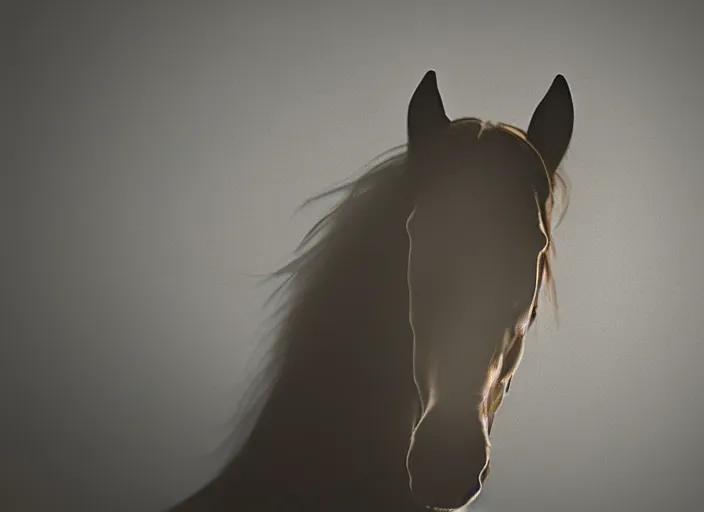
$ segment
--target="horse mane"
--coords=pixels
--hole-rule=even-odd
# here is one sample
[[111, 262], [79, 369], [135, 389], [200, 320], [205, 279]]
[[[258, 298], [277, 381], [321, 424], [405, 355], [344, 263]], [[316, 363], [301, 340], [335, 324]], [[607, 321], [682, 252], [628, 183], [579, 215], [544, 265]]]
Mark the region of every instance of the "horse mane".
[[255, 350], [267, 341], [271, 342], [262, 355], [263, 360], [247, 378], [251, 380], [228, 423], [230, 431], [219, 448], [227, 447], [232, 457], [232, 447], [246, 441], [246, 430], [256, 422], [258, 414], [270, 391], [276, 384], [280, 366], [288, 351], [290, 338], [287, 334], [287, 324], [292, 315], [306, 307], [307, 291], [319, 281], [328, 256], [344, 238], [350, 221], [358, 218], [358, 214], [378, 205], [387, 204], [398, 192], [405, 173], [407, 156], [406, 145], [400, 145], [387, 150], [370, 161], [357, 173], [358, 177], [351, 177], [334, 186], [303, 201], [296, 211], [300, 211], [324, 199], [342, 195], [341, 199], [308, 230], [293, 252], [293, 258], [281, 268], [263, 276], [261, 284], [276, 280], [282, 280], [264, 302], [265, 308], [274, 303], [278, 304], [269, 317], [273, 325], [255, 345]]
[[[348, 229], [351, 223], [374, 209], [398, 201], [399, 194], [408, 193], [404, 183], [407, 179], [408, 146], [404, 144], [392, 148], [380, 154], [361, 169], [361, 175], [349, 179], [305, 200], [296, 211], [303, 209], [323, 199], [341, 195], [341, 199], [320, 219], [306, 233], [295, 250], [293, 258], [285, 265], [264, 277], [264, 283], [277, 278], [282, 280], [265, 302], [265, 307], [276, 301], [280, 303], [269, 317], [273, 322], [272, 329], [264, 339], [271, 339], [271, 344], [267, 349], [264, 362], [253, 375], [247, 375], [247, 379], [252, 379], [230, 421], [236, 424], [224, 441], [230, 446], [243, 434], [241, 427], [254, 424], [261, 406], [267, 401], [268, 392], [276, 385], [279, 367], [285, 359], [290, 347], [287, 325], [292, 317], [307, 306], [308, 291], [322, 279], [329, 263], [329, 255], [344, 243], [349, 243], [349, 233], [358, 234]], [[560, 189], [561, 212], [556, 226], [560, 223], [566, 212], [569, 204], [569, 184], [561, 166], [553, 173], [553, 179], [548, 178], [549, 194], [544, 204], [540, 204], [542, 220], [548, 244], [543, 263], [542, 282], [548, 285], [548, 298], [553, 305], [556, 314], [558, 309], [552, 267], [555, 251], [551, 233], [551, 218], [555, 204], [556, 190]], [[454, 120], [453, 125], [478, 120], [474, 118], [465, 117]], [[523, 129], [511, 127], [524, 135]]]

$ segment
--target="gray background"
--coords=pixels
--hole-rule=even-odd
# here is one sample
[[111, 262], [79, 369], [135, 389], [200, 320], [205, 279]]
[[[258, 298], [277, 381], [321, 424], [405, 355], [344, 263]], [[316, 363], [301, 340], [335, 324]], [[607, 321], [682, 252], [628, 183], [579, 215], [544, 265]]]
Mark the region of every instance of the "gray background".
[[362, 1], [258, 2], [144, 2], [4, 3], [2, 87], [5, 95], [2, 180], [2, 311], [0, 509], [10, 511], [157, 511], [209, 481], [223, 459], [216, 455], [242, 391], [248, 357], [267, 326], [262, 304], [269, 290], [255, 278], [286, 262], [298, 239], [329, 205], [318, 206], [291, 217], [301, 200], [350, 175], [376, 155], [404, 141], [405, 111], [411, 92], [427, 68], [435, 68], [450, 116], [475, 116], [527, 126], [529, 117], [557, 72], [568, 77], [576, 104], [576, 126], [565, 168], [573, 186], [569, 215], [556, 231], [559, 328], [548, 307], [529, 336], [527, 353], [494, 429], [493, 470], [478, 510], [491, 512], [534, 511], [700, 510], [704, 469], [704, 400], [698, 373], [703, 356], [704, 249], [702, 193], [702, 3], [691, 2]]

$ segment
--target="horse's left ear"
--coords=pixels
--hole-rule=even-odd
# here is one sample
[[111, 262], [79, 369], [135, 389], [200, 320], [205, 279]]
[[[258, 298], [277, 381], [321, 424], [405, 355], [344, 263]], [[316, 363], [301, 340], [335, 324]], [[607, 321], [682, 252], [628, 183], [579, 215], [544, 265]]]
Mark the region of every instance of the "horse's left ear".
[[413, 94], [408, 107], [407, 119], [408, 141], [410, 149], [421, 150], [431, 145], [432, 141], [443, 135], [451, 122], [446, 115], [442, 99], [438, 88], [436, 72], [430, 69], [424, 76]]
[[566, 79], [561, 75], [557, 75], [546, 94], [535, 110], [529, 125], [527, 134], [528, 138], [542, 156], [550, 176], [555, 172], [564, 156], [569, 145], [573, 131], [574, 117], [574, 110], [572, 97]]

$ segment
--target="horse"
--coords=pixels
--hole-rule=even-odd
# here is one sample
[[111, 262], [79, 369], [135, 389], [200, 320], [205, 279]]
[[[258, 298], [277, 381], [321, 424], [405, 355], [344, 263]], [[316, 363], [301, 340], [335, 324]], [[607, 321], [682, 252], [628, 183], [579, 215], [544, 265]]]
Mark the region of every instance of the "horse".
[[538, 294], [545, 284], [553, 293], [551, 220], [557, 189], [568, 190], [560, 168], [572, 136], [575, 109], [566, 79], [558, 74], [534, 111], [527, 131], [505, 123], [491, 123], [475, 118], [448, 119], [433, 69], [426, 73], [411, 96], [407, 111], [407, 143], [384, 154], [359, 177], [310, 199], [344, 193], [343, 198], [306, 235], [290, 263], [272, 275], [285, 279], [277, 292], [286, 294], [278, 314], [277, 332], [265, 371], [269, 384], [258, 403], [256, 420], [242, 447], [211, 482], [169, 510], [173, 512], [286, 511], [336, 511], [343, 512], [453, 510], [470, 504], [479, 494], [489, 472], [492, 424], [520, 361], [526, 333], [536, 319]]

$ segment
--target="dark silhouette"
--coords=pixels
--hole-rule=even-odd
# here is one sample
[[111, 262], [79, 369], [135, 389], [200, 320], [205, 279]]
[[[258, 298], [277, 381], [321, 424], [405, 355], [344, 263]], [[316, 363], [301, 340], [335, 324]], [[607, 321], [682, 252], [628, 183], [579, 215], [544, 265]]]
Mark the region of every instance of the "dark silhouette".
[[408, 105], [408, 151], [400, 151], [376, 165], [358, 180], [327, 193], [346, 192], [346, 198], [311, 230], [302, 242], [297, 258], [275, 275], [286, 277], [287, 300], [267, 375], [273, 379], [252, 432], [244, 445], [213, 482], [171, 511], [286, 511], [397, 512], [460, 507], [478, 495], [489, 468], [489, 434], [494, 417], [519, 362], [525, 333], [534, 319], [538, 292], [545, 281], [552, 287], [550, 221], [557, 183], [564, 184], [557, 171], [571, 138], [574, 114], [571, 95], [564, 77], [558, 75], [534, 113], [527, 132], [505, 124], [488, 124], [472, 117], [450, 121], [445, 114], [434, 71], [426, 73]]

